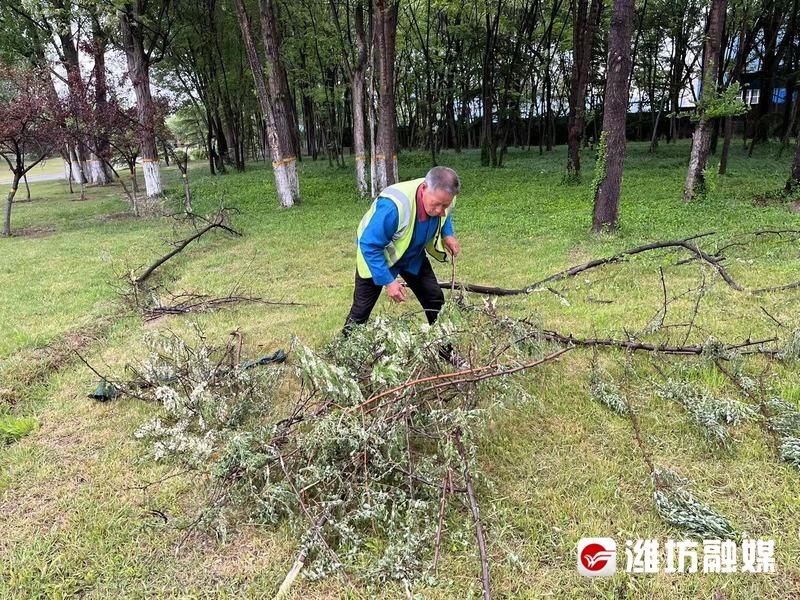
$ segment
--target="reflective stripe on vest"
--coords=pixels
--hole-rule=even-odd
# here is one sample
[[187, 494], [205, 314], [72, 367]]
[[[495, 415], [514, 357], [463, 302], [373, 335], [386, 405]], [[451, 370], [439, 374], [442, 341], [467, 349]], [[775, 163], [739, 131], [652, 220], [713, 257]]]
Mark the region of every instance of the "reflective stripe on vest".
[[[378, 200], [383, 197], [391, 200], [398, 209], [398, 229], [392, 236], [392, 240], [384, 249], [384, 254], [389, 268], [397, 263], [411, 244], [416, 218], [416, 193], [419, 186], [425, 179], [422, 178], [395, 184], [384, 189], [373, 202], [370, 208], [362, 218], [357, 231], [357, 270], [360, 277], [371, 279], [372, 275], [360, 249], [360, 239], [363, 232], [375, 213]], [[455, 203], [455, 198], [444, 214], [439, 220], [437, 230], [433, 238], [426, 246], [426, 251], [437, 260], [441, 262], [445, 261], [447, 256], [442, 244], [441, 233], [445, 221], [450, 214]]]

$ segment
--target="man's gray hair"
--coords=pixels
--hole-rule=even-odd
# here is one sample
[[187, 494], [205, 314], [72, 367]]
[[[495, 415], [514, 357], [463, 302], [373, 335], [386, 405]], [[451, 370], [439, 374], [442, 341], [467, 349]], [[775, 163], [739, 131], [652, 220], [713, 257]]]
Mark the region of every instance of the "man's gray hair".
[[436, 190], [440, 190], [454, 196], [460, 192], [460, 181], [459, 177], [455, 171], [447, 167], [437, 166], [429, 170], [425, 177], [425, 182], [429, 188]]

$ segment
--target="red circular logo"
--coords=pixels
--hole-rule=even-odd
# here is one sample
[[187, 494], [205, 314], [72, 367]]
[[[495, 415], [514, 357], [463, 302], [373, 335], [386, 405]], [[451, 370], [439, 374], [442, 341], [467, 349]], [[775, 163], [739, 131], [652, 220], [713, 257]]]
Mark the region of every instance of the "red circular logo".
[[590, 543], [583, 548], [580, 556], [581, 564], [591, 571], [600, 571], [605, 567], [613, 553], [600, 544], [596, 543]]

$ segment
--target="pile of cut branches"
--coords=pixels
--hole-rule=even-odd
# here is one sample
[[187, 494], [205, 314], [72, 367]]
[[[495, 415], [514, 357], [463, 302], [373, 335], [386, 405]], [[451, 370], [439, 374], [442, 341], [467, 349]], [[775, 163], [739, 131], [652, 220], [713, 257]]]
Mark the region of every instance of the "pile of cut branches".
[[[125, 386], [139, 397], [159, 403], [161, 410], [136, 433], [151, 445], [155, 459], [173, 461], [179, 468], [199, 475], [208, 495], [204, 511], [192, 522], [224, 534], [231, 522], [241, 518], [265, 524], [289, 522], [301, 538], [298, 563], [287, 577], [287, 586], [303, 566], [307, 577], [319, 577], [336, 572], [374, 585], [391, 580], [409, 587], [422, 578], [433, 578], [452, 522], [462, 538], [469, 528], [474, 536], [485, 594], [489, 595], [489, 564], [476, 487], [484, 480], [476, 462], [476, 434], [492, 406], [527, 395], [509, 375], [537, 367], [555, 359], [569, 350], [537, 339], [517, 325], [492, 319], [483, 313], [452, 310], [431, 327], [407, 318], [389, 321], [380, 318], [315, 352], [295, 341], [293, 367], [242, 368], [234, 344], [214, 349], [200, 332], [191, 343], [171, 334], [149, 334], [149, 360], [135, 369], [136, 378]], [[454, 372], [440, 357], [443, 346], [453, 343], [477, 366]]]

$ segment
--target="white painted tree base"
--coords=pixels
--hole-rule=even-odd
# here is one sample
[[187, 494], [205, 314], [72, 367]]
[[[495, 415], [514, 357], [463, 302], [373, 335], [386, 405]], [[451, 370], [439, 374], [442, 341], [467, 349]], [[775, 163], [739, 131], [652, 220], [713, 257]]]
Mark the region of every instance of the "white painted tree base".
[[70, 180], [71, 177], [72, 182], [76, 184], [81, 184], [86, 182], [83, 181], [82, 174], [83, 172], [80, 167], [80, 163], [77, 161], [72, 161], [70, 162], [64, 161], [64, 173], [65, 179]]
[[92, 157], [90, 161], [90, 179], [93, 184], [104, 185], [110, 183], [110, 179], [107, 174], [103, 164], [99, 159]]
[[158, 161], [146, 161], [142, 163], [142, 169], [144, 176], [146, 193], [149, 198], [157, 198], [161, 196], [163, 191], [160, 173], [160, 167]]
[[292, 207], [299, 198], [299, 184], [297, 176], [295, 161], [292, 161], [288, 164], [277, 164], [273, 163], [273, 169], [278, 197], [281, 207], [286, 208]]

